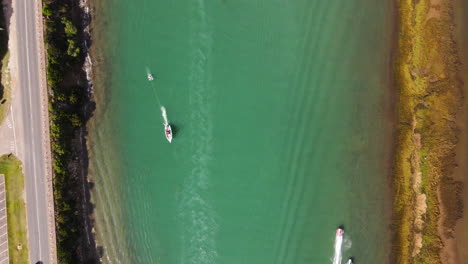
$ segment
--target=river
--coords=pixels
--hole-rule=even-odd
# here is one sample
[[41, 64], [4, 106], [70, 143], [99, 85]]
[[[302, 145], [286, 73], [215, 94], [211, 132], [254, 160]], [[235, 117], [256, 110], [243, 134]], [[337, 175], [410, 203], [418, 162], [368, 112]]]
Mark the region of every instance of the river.
[[[390, 249], [389, 218], [390, 214], [388, 160], [389, 122], [387, 118], [389, 63], [393, 9], [391, 5], [369, 0], [290, 1], [266, 0], [217, 1], [107, 0], [96, 5], [93, 33], [95, 46], [95, 94], [97, 105], [94, 119], [90, 123], [90, 172], [94, 180], [93, 200], [95, 204], [96, 230], [105, 263], [162, 263], [187, 264], [236, 263], [271, 264], [332, 263], [336, 227], [341, 226], [345, 229], [343, 261], [354, 255], [357, 263], [387, 263]], [[165, 140], [158, 100], [166, 107], [169, 120], [176, 132], [172, 145]], [[145, 78], [148, 70], [156, 77], [152, 83]]]

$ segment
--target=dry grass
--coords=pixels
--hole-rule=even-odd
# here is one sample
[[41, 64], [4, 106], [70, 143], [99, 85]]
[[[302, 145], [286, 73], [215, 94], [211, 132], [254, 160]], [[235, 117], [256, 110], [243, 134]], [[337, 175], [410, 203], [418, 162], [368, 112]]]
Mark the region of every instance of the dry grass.
[[[441, 186], [442, 179], [449, 177], [454, 155], [454, 148], [457, 140], [455, 119], [461, 104], [462, 97], [458, 79], [458, 59], [452, 32], [454, 26], [451, 14], [453, 12], [450, 0], [439, 0], [435, 5], [428, 0], [399, 0], [400, 25], [398, 58], [395, 67], [396, 82], [399, 89], [398, 112], [400, 123], [398, 130], [397, 152], [395, 160], [395, 219], [396, 227], [394, 255], [397, 264], [424, 263], [441, 263], [439, 253], [443, 246], [438, 231], [438, 223], [441, 216], [438, 195], [440, 187], [446, 191], [447, 186]], [[415, 228], [416, 208], [416, 196], [425, 193], [427, 210], [423, 216], [424, 224], [422, 229]], [[412, 187], [413, 175], [419, 171], [422, 175], [421, 187], [415, 191]], [[422, 247], [415, 253], [415, 235], [422, 236]], [[416, 134], [421, 135], [421, 146], [417, 146], [413, 139]]]

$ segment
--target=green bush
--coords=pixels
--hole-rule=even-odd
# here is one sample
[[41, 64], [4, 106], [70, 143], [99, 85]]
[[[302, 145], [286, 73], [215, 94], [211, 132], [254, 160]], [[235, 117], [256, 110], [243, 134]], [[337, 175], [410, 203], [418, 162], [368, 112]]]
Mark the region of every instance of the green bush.
[[77, 135], [76, 131], [85, 124], [82, 112], [85, 103], [86, 91], [82, 86], [78, 85], [79, 81], [74, 77], [79, 75], [81, 69], [80, 62], [81, 51], [80, 46], [80, 37], [77, 26], [74, 25], [71, 19], [71, 11], [72, 0], [44, 0], [43, 12], [45, 19], [45, 39], [47, 50], [47, 76], [51, 97], [49, 101], [51, 146], [53, 155], [54, 191], [55, 211], [56, 209], [57, 250], [58, 262], [63, 264], [68, 263], [84, 263], [78, 253], [80, 245], [80, 241], [84, 241], [84, 228], [79, 210], [81, 192], [80, 186], [77, 182], [78, 175], [70, 168], [80, 148], [73, 145], [72, 141]]
[[67, 40], [68, 44], [67, 54], [72, 57], [77, 57], [80, 53], [80, 48], [76, 46], [76, 42], [72, 39], [69, 39]]
[[47, 4], [45, 5], [44, 6], [42, 10], [43, 15], [48, 16], [52, 16], [53, 13], [49, 6]]
[[80, 101], [78, 101], [78, 97], [77, 96], [73, 94], [74, 95], [69, 96], [69, 102], [72, 104], [76, 104]]
[[70, 118], [71, 123], [73, 127], [80, 127], [82, 124], [82, 122], [80, 118], [77, 114], [72, 114]]
[[[55, 32], [57, 27], [55, 21], [50, 19], [46, 19], [45, 23], [45, 27], [48, 34], [49, 32], [48, 36], [51, 33]], [[49, 43], [51, 41], [45, 41]]]
[[53, 86], [63, 81], [63, 76], [56, 64], [51, 64], [50, 62], [47, 66], [47, 73], [48, 77], [47, 80], [49, 85], [52, 86]]
[[66, 17], [62, 17], [61, 21], [64, 26], [64, 30], [67, 37], [74, 37], [77, 33], [77, 29], [76, 27], [71, 20]]

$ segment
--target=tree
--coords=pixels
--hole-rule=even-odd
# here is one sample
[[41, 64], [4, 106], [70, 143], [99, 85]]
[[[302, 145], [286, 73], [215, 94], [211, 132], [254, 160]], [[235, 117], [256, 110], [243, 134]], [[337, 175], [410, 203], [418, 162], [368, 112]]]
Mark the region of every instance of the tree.
[[72, 104], [76, 104], [78, 103], [78, 99], [76, 95], [72, 94], [73, 95], [69, 96], [69, 102]]
[[67, 54], [72, 57], [76, 57], [78, 56], [80, 52], [80, 48], [76, 46], [76, 42], [72, 39], [69, 39], [67, 40], [68, 44]]
[[52, 15], [53, 13], [50, 7], [46, 4], [46, 6], [45, 4], [42, 10], [43, 15], [48, 16], [48, 17]]
[[65, 26], [64, 30], [67, 37], [72, 37], [76, 35], [77, 33], [77, 29], [76, 27], [71, 20], [66, 17], [62, 17], [61, 21], [64, 26]]
[[70, 120], [72, 124], [73, 127], [80, 127], [82, 122], [81, 121], [81, 120], [77, 114], [72, 114], [70, 118]]
[[61, 82], [63, 79], [62, 73], [61, 73], [56, 64], [50, 64], [50, 62], [47, 66], [47, 75], [49, 76], [48, 80], [48, 84], [51, 86], [53, 86]]

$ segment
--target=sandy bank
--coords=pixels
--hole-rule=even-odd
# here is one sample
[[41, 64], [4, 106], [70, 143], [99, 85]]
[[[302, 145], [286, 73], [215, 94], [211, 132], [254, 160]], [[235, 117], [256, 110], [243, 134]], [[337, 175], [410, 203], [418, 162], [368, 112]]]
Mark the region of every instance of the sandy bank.
[[[466, 34], [468, 27], [468, 2], [463, 0], [456, 0], [456, 28], [457, 30], [456, 39], [459, 44], [460, 58], [462, 62], [460, 68], [461, 77], [463, 81], [463, 90], [465, 95], [464, 100], [463, 114], [459, 117], [460, 131], [461, 131], [460, 142], [457, 147], [456, 161], [458, 165], [454, 173], [454, 177], [463, 182], [463, 189], [462, 196], [464, 209], [462, 218], [457, 222], [453, 238], [448, 241], [451, 246], [450, 250], [456, 259], [458, 260], [468, 260], [468, 233], [468, 174], [466, 173], [468, 170], [468, 162], [466, 158], [468, 154], [468, 135], [467, 131], [468, 127], [468, 95], [468, 65], [468, 34]], [[463, 261], [459, 261], [459, 263], [463, 264]]]
[[398, 2], [399, 24], [398, 55], [396, 59], [395, 77], [398, 88], [398, 102], [397, 149], [395, 155], [394, 185], [395, 189], [395, 241], [394, 253], [396, 263], [456, 263], [456, 251], [449, 241], [453, 235], [453, 231], [456, 221], [460, 216], [460, 191], [461, 183], [452, 176], [455, 165], [455, 156], [460, 126], [457, 121], [461, 111], [463, 93], [461, 87], [459, 72], [459, 60], [457, 47], [454, 37], [453, 0], [430, 0], [412, 1], [402, 0]]

